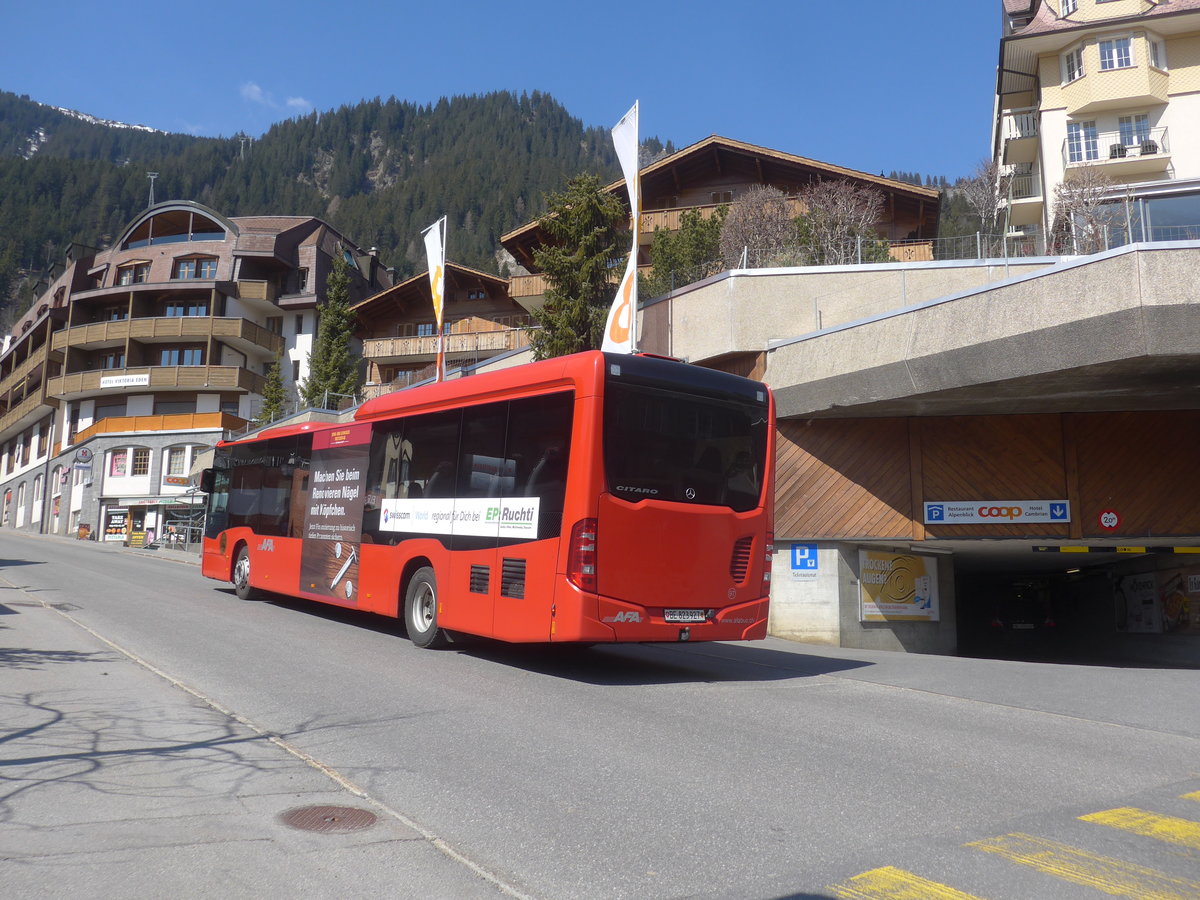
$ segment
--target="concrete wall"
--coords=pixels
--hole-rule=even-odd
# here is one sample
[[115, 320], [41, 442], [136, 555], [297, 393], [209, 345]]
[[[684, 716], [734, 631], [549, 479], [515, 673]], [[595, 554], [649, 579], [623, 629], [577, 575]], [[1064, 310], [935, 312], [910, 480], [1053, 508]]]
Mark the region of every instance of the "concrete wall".
[[645, 320], [670, 322], [670, 328], [654, 327], [644, 329], [651, 341], [643, 341], [644, 349], [700, 362], [732, 353], [760, 351], [771, 341], [798, 336], [970, 289], [1050, 266], [1055, 260], [1043, 258], [1012, 261], [898, 263], [731, 271], [691, 285], [650, 304], [643, 314]]
[[[777, 539], [773, 567], [769, 631], [771, 635], [813, 643], [861, 649], [897, 650], [906, 652], [952, 654], [957, 651], [957, 620], [953, 560], [946, 555], [925, 555], [936, 561], [939, 596], [939, 620], [935, 622], [861, 622], [859, 551], [872, 547], [855, 543], [790, 541]], [[805, 548], [816, 548], [817, 565], [813, 569], [803, 563], [811, 559], [811, 552], [800, 551], [803, 558], [798, 566], [793, 564], [793, 547], [796, 543]]]

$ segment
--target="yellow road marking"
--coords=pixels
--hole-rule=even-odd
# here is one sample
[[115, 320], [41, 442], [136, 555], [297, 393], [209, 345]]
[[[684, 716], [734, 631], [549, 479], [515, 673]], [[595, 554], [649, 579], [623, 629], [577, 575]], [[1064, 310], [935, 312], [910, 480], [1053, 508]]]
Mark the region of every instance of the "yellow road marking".
[[1185, 799], [1197, 801], [1200, 801], [1200, 791], [1189, 793], [1181, 796], [1181, 799]]
[[1119, 808], [1081, 816], [1080, 820], [1115, 828], [1135, 834], [1149, 837], [1194, 850], [1200, 850], [1200, 822], [1169, 816], [1160, 815], [1134, 808]]
[[974, 896], [903, 870], [888, 866], [868, 871], [839, 884], [827, 887], [837, 897], [846, 900], [981, 900]]
[[1087, 852], [1053, 841], [1019, 833], [1011, 834], [970, 843], [965, 846], [991, 853], [1069, 882], [1096, 889], [1108, 894], [1141, 900], [1194, 900], [1200, 896], [1200, 883], [1168, 877], [1148, 868]]

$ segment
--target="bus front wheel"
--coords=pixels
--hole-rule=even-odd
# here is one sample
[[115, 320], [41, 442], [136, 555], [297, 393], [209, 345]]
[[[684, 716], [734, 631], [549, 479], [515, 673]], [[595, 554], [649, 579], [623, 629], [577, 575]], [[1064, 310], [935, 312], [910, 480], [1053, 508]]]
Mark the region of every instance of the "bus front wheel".
[[249, 580], [251, 567], [248, 547], [244, 545], [239, 549], [234, 565], [232, 575], [232, 582], [236, 596], [242, 600], [255, 600], [259, 595], [257, 590], [250, 586]]
[[446, 642], [446, 636], [437, 623], [437, 587], [435, 573], [431, 567], [423, 567], [414, 573], [408, 584], [405, 603], [405, 621], [410, 640], [417, 646], [423, 648], [431, 648], [443, 646]]

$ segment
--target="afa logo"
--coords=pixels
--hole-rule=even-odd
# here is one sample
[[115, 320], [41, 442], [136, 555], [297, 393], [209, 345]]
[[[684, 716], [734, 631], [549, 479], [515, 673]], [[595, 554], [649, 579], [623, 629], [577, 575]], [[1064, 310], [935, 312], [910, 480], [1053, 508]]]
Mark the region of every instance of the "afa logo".
[[626, 612], [620, 612], [613, 616], [603, 618], [601, 621], [605, 623], [642, 623], [641, 613], [634, 611], [628, 611]]

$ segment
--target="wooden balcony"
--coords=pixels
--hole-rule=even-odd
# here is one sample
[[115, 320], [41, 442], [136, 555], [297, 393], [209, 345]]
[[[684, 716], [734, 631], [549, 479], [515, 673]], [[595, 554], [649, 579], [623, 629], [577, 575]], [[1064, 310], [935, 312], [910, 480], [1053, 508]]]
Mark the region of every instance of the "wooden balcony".
[[16, 365], [12, 372], [0, 379], [0, 395], [5, 394], [25, 379], [32, 373], [46, 364], [48, 357], [44, 346], [32, 355]]
[[[444, 335], [444, 353], [448, 359], [467, 356], [475, 358], [480, 354], [494, 354], [529, 345], [528, 332], [522, 328], [506, 328], [502, 330], [452, 334]], [[363, 341], [363, 357], [370, 361], [384, 364], [408, 361], [422, 361], [436, 358], [438, 340], [436, 336], [367, 339]]]
[[187, 316], [138, 318], [80, 325], [55, 333], [52, 346], [54, 350], [63, 350], [69, 347], [92, 350], [121, 346], [130, 338], [147, 343], [165, 343], [179, 341], [206, 341], [211, 337], [263, 350], [272, 355], [281, 353], [284, 345], [283, 338], [248, 320], [238, 317]]
[[0, 435], [6, 435], [9, 430], [23, 421], [27, 416], [39, 410], [49, 413], [52, 407], [43, 400], [41, 391], [35, 391], [32, 395], [28, 396], [0, 417]]
[[[142, 367], [123, 369], [97, 370], [68, 374], [48, 379], [47, 394], [55, 398], [66, 399], [102, 394], [108, 391], [124, 393], [145, 391], [150, 392], [161, 390], [237, 390], [261, 394], [266, 381], [264, 377], [239, 367], [227, 366], [167, 366], [163, 367]], [[102, 386], [102, 378], [123, 377], [140, 380], [144, 376], [147, 383], [106, 386]]]
[[265, 280], [261, 281], [240, 280], [236, 282], [237, 298], [244, 300], [255, 300], [274, 304], [277, 299], [277, 290], [274, 284]]
[[209, 413], [137, 416], [107, 417], [80, 431], [73, 438], [73, 443], [80, 443], [98, 434], [117, 433], [145, 433], [196, 430], [234, 430], [245, 426], [246, 420], [224, 413], [214, 412]]

